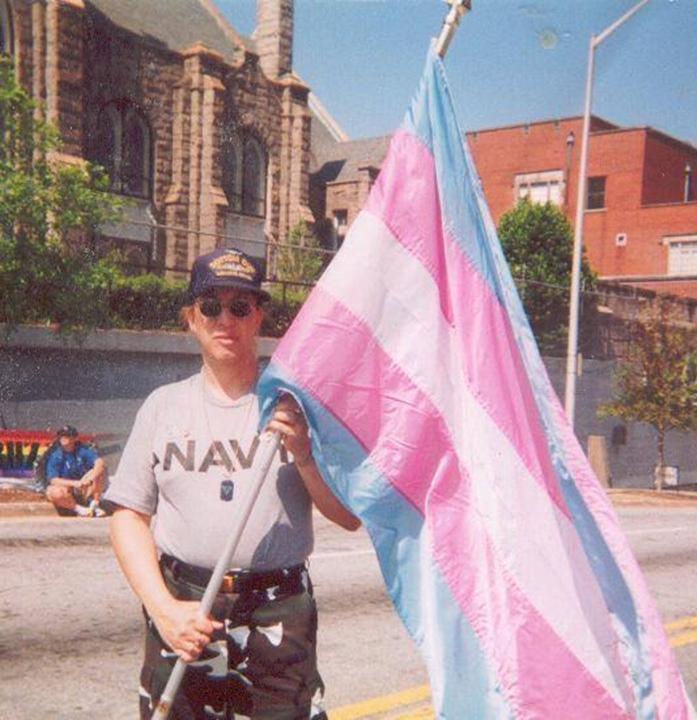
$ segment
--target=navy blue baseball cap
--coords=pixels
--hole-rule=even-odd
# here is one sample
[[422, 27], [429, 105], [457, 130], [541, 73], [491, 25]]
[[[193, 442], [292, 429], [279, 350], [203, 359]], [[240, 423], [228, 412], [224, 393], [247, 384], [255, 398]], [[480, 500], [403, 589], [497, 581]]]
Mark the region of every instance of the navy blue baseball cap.
[[58, 429], [56, 433], [57, 437], [77, 437], [78, 433], [77, 429], [73, 426], [69, 425], [65, 425]]
[[190, 277], [189, 292], [191, 298], [195, 299], [217, 288], [231, 288], [243, 290], [253, 293], [263, 300], [268, 300], [271, 296], [261, 288], [262, 276], [261, 270], [253, 259], [241, 251], [233, 248], [218, 248], [197, 258], [193, 264]]

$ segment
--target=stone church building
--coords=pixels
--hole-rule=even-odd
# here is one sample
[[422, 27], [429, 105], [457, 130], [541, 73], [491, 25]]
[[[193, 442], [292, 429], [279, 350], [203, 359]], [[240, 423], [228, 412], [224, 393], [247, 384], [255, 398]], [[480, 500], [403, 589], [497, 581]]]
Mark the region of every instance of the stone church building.
[[[309, 190], [311, 117], [309, 88], [292, 70], [293, 0], [257, 0], [257, 26], [252, 37], [241, 37], [210, 0], [0, 0], [0, 50], [13, 56], [20, 82], [38, 103], [39, 111], [57, 126], [63, 139], [62, 160], [68, 162], [94, 161], [107, 168], [113, 193], [129, 198], [122, 223], [103, 229], [103, 236], [120, 245], [134, 269], [163, 269], [175, 274], [186, 270], [198, 254], [220, 245], [235, 245], [264, 261], [274, 255], [266, 250], [285, 239], [299, 220], [311, 221]], [[331, 123], [318, 132], [331, 133]]]

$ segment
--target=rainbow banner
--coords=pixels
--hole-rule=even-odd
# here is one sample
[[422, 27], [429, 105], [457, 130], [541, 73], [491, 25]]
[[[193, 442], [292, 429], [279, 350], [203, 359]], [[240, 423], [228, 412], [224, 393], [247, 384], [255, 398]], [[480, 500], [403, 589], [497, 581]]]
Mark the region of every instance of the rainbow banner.
[[0, 478], [18, 478], [29, 479], [34, 477], [35, 464], [56, 439], [55, 433], [43, 431], [26, 430], [0, 429]]
[[452, 720], [496, 718], [540, 718], [552, 720], [678, 719], [695, 717], [654, 603], [608, 499], [593, 474], [551, 386], [499, 244], [470, 155], [456, 121], [442, 63], [431, 50], [418, 92], [401, 128], [395, 133], [380, 175], [345, 242], [276, 351], [260, 382], [265, 418], [279, 392], [291, 392], [302, 405], [312, 429], [313, 452], [325, 479], [370, 532], [389, 593], [402, 619], [427, 660], [437, 718]]

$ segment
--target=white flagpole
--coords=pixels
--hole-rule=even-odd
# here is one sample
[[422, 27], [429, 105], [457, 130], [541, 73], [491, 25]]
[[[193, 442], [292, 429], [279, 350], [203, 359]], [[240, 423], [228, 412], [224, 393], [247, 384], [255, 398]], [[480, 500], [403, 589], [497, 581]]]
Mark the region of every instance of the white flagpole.
[[440, 58], [444, 58], [455, 32], [462, 18], [467, 12], [471, 10], [471, 0], [445, 0], [445, 2], [451, 6], [449, 11], [444, 21], [442, 30], [436, 44], [436, 51]]
[[[252, 489], [241, 510], [241, 521], [236, 531], [230, 537], [214, 569], [200, 604], [200, 610], [206, 616], [210, 613], [224, 577], [229, 568], [230, 563], [267, 475], [272, 461], [280, 443], [280, 435], [276, 432], [263, 434], [257, 457], [258, 462], [252, 484]], [[150, 720], [166, 720], [171, 710], [174, 699], [185, 674], [187, 664], [179, 657], [174, 667], [164, 690]]]

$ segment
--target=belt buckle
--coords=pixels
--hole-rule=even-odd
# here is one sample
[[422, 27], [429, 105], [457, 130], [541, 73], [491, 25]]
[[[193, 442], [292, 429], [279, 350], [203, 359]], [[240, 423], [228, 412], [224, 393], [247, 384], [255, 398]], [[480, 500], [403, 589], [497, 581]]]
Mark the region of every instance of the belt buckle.
[[231, 594], [236, 592], [235, 588], [236, 584], [234, 575], [230, 574], [223, 575], [220, 591], [223, 593]]

